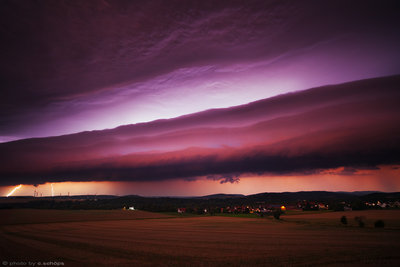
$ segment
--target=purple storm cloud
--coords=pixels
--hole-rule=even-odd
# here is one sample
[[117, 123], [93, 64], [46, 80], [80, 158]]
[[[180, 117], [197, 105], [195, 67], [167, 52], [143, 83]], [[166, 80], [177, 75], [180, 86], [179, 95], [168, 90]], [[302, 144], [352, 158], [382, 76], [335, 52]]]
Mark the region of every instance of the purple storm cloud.
[[0, 186], [69, 181], [170, 181], [174, 179], [185, 181], [207, 178], [207, 182], [236, 183], [245, 175], [249, 177], [319, 174], [324, 175], [341, 170], [343, 175], [351, 176], [359, 170], [386, 170], [400, 163], [400, 30], [399, 5], [397, 1], [263, 1], [259, 0], [185, 1], [131, 1], [125, 0], [29, 1], [2, 0], [0, 4], [1, 59], [0, 66]]
[[400, 144], [398, 136], [400, 136], [400, 90], [400, 76], [392, 76], [312, 89], [300, 92], [283, 95], [236, 107], [206, 111], [177, 118], [119, 127], [111, 130], [95, 131], [55, 137], [29, 139], [0, 144], [1, 180], [2, 185], [25, 183], [30, 184], [67, 181], [158, 181], [178, 178], [191, 179], [202, 176], [207, 176], [213, 179], [232, 177], [232, 182], [243, 173], [256, 175], [266, 174], [313, 173], [326, 169], [342, 167], [351, 168], [375, 168], [381, 164], [400, 164]]
[[398, 8], [396, 1], [377, 2], [373, 1], [337, 1], [331, 2], [309, 1], [74, 1], [1, 1], [0, 28], [3, 42], [1, 46], [0, 141], [59, 135], [89, 130], [109, 129], [122, 125], [175, 117], [208, 109], [235, 106], [281, 94], [323, 85], [397, 74], [400, 68], [400, 42]]

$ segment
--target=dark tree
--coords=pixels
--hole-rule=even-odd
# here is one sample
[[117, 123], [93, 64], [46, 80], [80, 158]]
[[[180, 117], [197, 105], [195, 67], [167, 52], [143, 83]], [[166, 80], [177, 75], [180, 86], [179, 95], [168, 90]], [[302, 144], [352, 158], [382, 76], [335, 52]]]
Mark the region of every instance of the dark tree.
[[364, 223], [365, 218], [362, 216], [357, 216], [356, 215], [355, 220], [359, 225], [359, 227], [363, 228], [365, 225], [365, 221]]
[[280, 219], [280, 217], [283, 213], [281, 209], [276, 209], [273, 213], [273, 217], [278, 220]]
[[340, 220], [341, 223], [345, 225], [347, 225], [348, 221], [347, 223], [347, 219], [346, 216], [342, 216]]

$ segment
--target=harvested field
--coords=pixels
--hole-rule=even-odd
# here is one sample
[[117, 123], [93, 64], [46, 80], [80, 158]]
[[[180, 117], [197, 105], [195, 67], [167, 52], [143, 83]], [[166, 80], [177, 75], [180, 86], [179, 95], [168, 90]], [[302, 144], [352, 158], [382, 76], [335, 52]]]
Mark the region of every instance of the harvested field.
[[289, 212], [287, 216], [283, 214], [282, 219], [289, 222], [294, 222], [299, 223], [310, 224], [314, 226], [318, 225], [323, 226], [344, 226], [340, 223], [340, 219], [342, 216], [346, 216], [348, 222], [347, 227], [358, 227], [358, 222], [354, 219], [357, 217], [362, 217], [365, 224], [365, 228], [374, 228], [374, 222], [378, 220], [383, 220], [385, 223], [385, 228], [387, 229], [400, 230], [400, 210], [364, 210], [362, 211], [331, 212], [295, 212], [291, 213]]
[[0, 211], [1, 218], [0, 225], [29, 224], [46, 223], [65, 222], [88, 221], [120, 220], [145, 219], [164, 218], [169, 216], [159, 213], [155, 213], [143, 211], [115, 210], [46, 210], [24, 209], [8, 209]]
[[[343, 213], [338, 212], [283, 216], [283, 221], [278, 221], [266, 218], [242, 218], [211, 216], [173, 218], [158, 214], [138, 211], [76, 211], [81, 217], [72, 211], [40, 210], [13, 210], [14, 222], [5, 216], [10, 216], [10, 210], [1, 210], [0, 215], [9, 222], [1, 224], [0, 260], [10, 263], [23, 261], [39, 262], [63, 262], [65, 266], [245, 266], [327, 266], [399, 266], [400, 262], [399, 245], [400, 229], [394, 226], [382, 229], [369, 227], [341, 226], [339, 220]], [[362, 214], [372, 219], [376, 216], [384, 220], [389, 217], [394, 221], [399, 220], [400, 211], [367, 211]], [[41, 221], [33, 216], [37, 212], [41, 213], [42, 217]], [[350, 219], [355, 212], [345, 213]], [[74, 221], [68, 217], [73, 216]]]

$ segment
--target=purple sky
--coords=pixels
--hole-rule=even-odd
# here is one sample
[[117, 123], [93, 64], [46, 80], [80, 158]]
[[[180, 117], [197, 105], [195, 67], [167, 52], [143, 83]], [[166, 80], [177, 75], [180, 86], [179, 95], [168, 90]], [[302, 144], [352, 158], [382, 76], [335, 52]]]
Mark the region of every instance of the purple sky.
[[[101, 182], [105, 192], [118, 183], [134, 183], [124, 189], [128, 194], [148, 183], [142, 194], [162, 194], [165, 184], [165, 194], [201, 194], [214, 191], [226, 184], [228, 192], [241, 192], [232, 186], [243, 180], [243, 192], [253, 192], [271, 178], [279, 191], [279, 177], [288, 181], [286, 190], [303, 190], [318, 174], [323, 178], [311, 188], [324, 190], [328, 180], [330, 188], [358, 190], [353, 178], [366, 178], [365, 188], [372, 190], [399, 189], [400, 137], [400, 56], [399, 5], [397, 1], [183, 1], [130, 1], [126, 0], [34, 1], [0, 1], [1, 60], [0, 66], [0, 186], [64, 183]], [[333, 184], [336, 176], [340, 182], [349, 181], [344, 187]], [[200, 192], [189, 182], [204, 184]]]
[[217, 1], [136, 1], [56, 1], [1, 1], [2, 60], [1, 74], [0, 142], [32, 137], [60, 135], [88, 130], [113, 128], [122, 125], [178, 116], [208, 109], [234, 106], [288, 92], [367, 78], [398, 74], [400, 69], [400, 43], [398, 11], [396, 2], [357, 1], [350, 3], [341, 0], [330, 3], [315, 1]]

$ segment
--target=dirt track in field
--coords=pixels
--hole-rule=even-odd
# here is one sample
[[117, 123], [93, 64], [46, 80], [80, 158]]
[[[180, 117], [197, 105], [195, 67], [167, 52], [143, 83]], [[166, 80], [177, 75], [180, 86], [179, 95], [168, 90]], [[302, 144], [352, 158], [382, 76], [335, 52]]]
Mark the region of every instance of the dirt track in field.
[[[399, 266], [400, 260], [399, 249], [400, 229], [375, 229], [371, 227], [361, 228], [350, 226], [345, 227], [338, 224], [332, 225], [334, 217], [339, 222], [341, 213], [294, 215], [292, 222], [287, 215], [283, 222], [270, 219], [257, 219], [211, 216], [199, 217], [167, 218], [155, 213], [122, 211], [81, 211], [81, 221], [60, 222], [73, 215], [76, 221], [80, 217], [69, 211], [59, 211], [45, 210], [42, 215], [47, 214], [49, 222], [42, 218], [39, 224], [37, 219], [25, 220], [25, 224], [15, 223], [1, 226], [0, 260], [9, 262], [18, 261], [49, 261], [64, 262], [65, 266], [225, 266], [300, 266], [309, 265], [324, 266], [328, 265], [337, 266]], [[18, 210], [20, 219], [34, 210]], [[392, 218], [397, 218], [400, 213], [392, 210]], [[373, 217], [381, 215], [386, 218], [389, 214], [368, 214]], [[308, 217], [312, 223], [302, 224]], [[2, 219], [5, 211], [0, 211]], [[329, 223], [321, 224], [325, 219]], [[59, 220], [53, 222], [57, 216]], [[131, 216], [129, 220], [125, 216]]]

